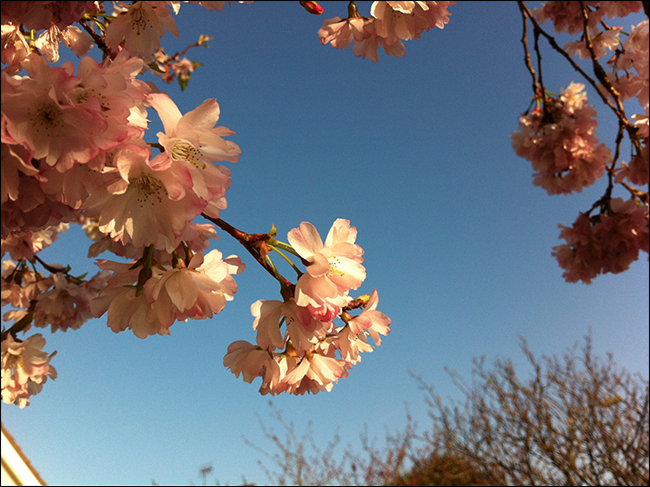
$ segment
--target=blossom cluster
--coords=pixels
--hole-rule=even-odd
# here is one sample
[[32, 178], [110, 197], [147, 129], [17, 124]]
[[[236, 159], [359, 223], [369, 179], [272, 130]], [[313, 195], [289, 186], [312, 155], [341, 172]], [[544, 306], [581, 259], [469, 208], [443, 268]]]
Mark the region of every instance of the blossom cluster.
[[337, 17], [325, 20], [318, 33], [321, 44], [331, 43], [332, 47], [345, 50], [352, 42], [355, 56], [369, 59], [375, 64], [378, 60], [377, 50], [381, 46], [387, 55], [398, 57], [404, 56], [406, 52], [404, 42], [413, 39], [420, 39], [422, 33], [436, 27], [442, 29], [449, 21], [448, 7], [457, 2], [451, 1], [374, 1], [371, 7], [371, 17], [363, 17], [359, 15], [355, 4], [351, 1], [347, 18]]
[[512, 145], [517, 155], [530, 160], [535, 171], [533, 184], [543, 187], [549, 194], [567, 194], [574, 191], [580, 192], [583, 188], [591, 185], [604, 174], [606, 164], [611, 158], [611, 150], [604, 144], [600, 143], [595, 135], [597, 124], [596, 111], [588, 105], [583, 83], [572, 83], [557, 99], [548, 99], [542, 108], [536, 108], [531, 114], [520, 117], [520, 130], [512, 135]]
[[[185, 84], [196, 65], [179, 56], [167, 57], [159, 44], [166, 31], [178, 36], [173, 14], [179, 14], [180, 2], [114, 2], [114, 15], [107, 15], [101, 2], [43, 2], [3, 2], [2, 7], [2, 103], [0, 133], [2, 137], [2, 305], [11, 306], [2, 319], [13, 324], [2, 335], [2, 401], [24, 406], [56, 372], [42, 348], [46, 341], [39, 333], [21, 341], [16, 335], [33, 327], [48, 328], [53, 332], [79, 328], [88, 320], [106, 315], [108, 327], [116, 333], [131, 329], [135, 336], [168, 335], [175, 322], [215, 317], [238, 291], [234, 276], [246, 269], [239, 257], [208, 249], [217, 236], [214, 223], [231, 231], [268, 269], [275, 268], [265, 249], [290, 251], [308, 265], [295, 286], [278, 274], [273, 276], [283, 284], [283, 301], [259, 301], [253, 305], [259, 344], [251, 350], [265, 354], [274, 365], [259, 362], [260, 353], [241, 354], [243, 341], [230, 345], [227, 365], [248, 378], [264, 374], [264, 391], [300, 393], [328, 389], [360, 359], [359, 352], [373, 350], [365, 338], [387, 334], [390, 320], [376, 310], [377, 294], [354, 300], [348, 294], [365, 280], [361, 247], [355, 244], [356, 231], [347, 220], [337, 220], [324, 245], [311, 223], [289, 233], [290, 246], [264, 234], [254, 250], [248, 243], [252, 236], [234, 229], [219, 218], [227, 206], [226, 193], [231, 185], [231, 171], [219, 161], [238, 162], [242, 150], [227, 138], [235, 132], [219, 125], [220, 106], [212, 97], [184, 115], [170, 97], [138, 78], [150, 68], [166, 68], [165, 82], [176, 76]], [[100, 258], [96, 263], [100, 271], [92, 277], [72, 275], [70, 266], [42, 262], [39, 253], [53, 243], [72, 224], [80, 224], [92, 242], [88, 258], [109, 252], [126, 262]], [[147, 142], [150, 110], [156, 113], [164, 126], [154, 142]], [[76, 66], [68, 61], [57, 67], [60, 44], [68, 46], [80, 58]], [[86, 55], [95, 44], [104, 51], [101, 63]], [[221, 10], [226, 2], [192, 2], [211, 10]], [[308, 11], [323, 12], [315, 2], [302, 2]], [[280, 335], [280, 319], [288, 324], [285, 336]], [[338, 328], [332, 321], [339, 316], [346, 323]], [[356, 318], [347, 311], [366, 307]], [[212, 223], [196, 223], [197, 216], [204, 217]], [[201, 35], [198, 46], [210, 39]]]
[[[216, 125], [221, 112], [216, 99], [209, 99], [184, 116], [171, 99], [140, 79], [165, 30], [178, 34], [167, 2], [118, 3], [114, 21], [104, 23], [105, 57], [100, 63], [91, 57], [81, 57], [76, 68], [68, 61], [57, 67], [59, 43], [67, 44], [79, 56], [84, 56], [94, 43], [89, 34], [71, 24], [90, 18], [97, 20], [102, 7], [98, 2], [3, 2], [2, 7], [2, 107], [1, 116], [2, 160], [2, 257], [10, 255], [2, 264], [2, 304], [14, 308], [5, 313], [4, 320], [14, 323], [3, 335], [2, 400], [25, 406], [30, 395], [39, 392], [47, 376], [56, 376], [41, 350], [46, 340], [39, 334], [19, 342], [15, 334], [28, 331], [33, 326], [59, 331], [80, 328], [87, 320], [108, 313], [108, 326], [116, 332], [130, 329], [141, 338], [154, 334], [168, 334], [173, 322], [209, 318], [220, 311], [238, 289], [232, 276], [245, 268], [236, 255], [224, 259], [218, 250], [203, 255], [216, 235], [214, 225], [193, 222], [200, 214], [216, 219], [227, 206], [225, 195], [231, 183], [230, 170], [216, 161], [237, 162], [241, 151], [238, 145], [225, 139], [235, 132]], [[97, 261], [101, 271], [91, 278], [72, 275], [69, 267], [44, 263], [37, 255], [71, 224], [81, 224], [94, 242], [88, 256], [109, 252], [132, 261], [124, 264], [103, 260]], [[145, 142], [151, 108], [159, 115], [164, 127], [155, 144]], [[25, 28], [41, 34], [27, 42]], [[44, 265], [44, 273], [31, 268], [28, 263]], [[160, 148], [159, 155], [152, 154], [154, 145]]]
[[630, 264], [637, 259], [640, 250], [649, 252], [648, 205], [638, 205], [632, 200], [625, 201], [620, 198], [613, 198], [606, 211], [593, 217], [582, 213], [570, 228], [560, 224], [561, 231], [560, 235], [567, 243], [553, 248], [553, 253], [564, 270], [563, 277], [569, 282], [576, 282], [580, 280], [588, 284], [600, 273], [619, 273], [628, 269]]
[[33, 335], [23, 341], [16, 341], [10, 333], [2, 340], [1, 349], [1, 371], [2, 401], [8, 404], [17, 404], [21, 409], [30, 404], [29, 398], [42, 390], [43, 385], [49, 378], [56, 379], [58, 371], [49, 363], [55, 352], [48, 356], [42, 349], [45, 344], [45, 340], [41, 334]]
[[[563, 45], [564, 55], [591, 60], [598, 83], [592, 83], [617, 114], [621, 129], [626, 128], [632, 147], [629, 162], [619, 161], [622, 137], [617, 138], [616, 155], [596, 138], [596, 111], [588, 105], [583, 83], [573, 83], [557, 97], [543, 92], [543, 87], [537, 88], [535, 109], [521, 116], [519, 130], [512, 135], [512, 144], [516, 154], [531, 161], [535, 171], [533, 183], [543, 188], [550, 194], [567, 194], [591, 185], [607, 173], [610, 180], [605, 195], [593, 205], [592, 209], [580, 215], [571, 228], [561, 225], [560, 237], [567, 243], [553, 248], [553, 254], [565, 271], [563, 275], [568, 282], [582, 281], [588, 283], [600, 273], [622, 273], [638, 256], [640, 249], [648, 253], [648, 194], [632, 185], [647, 185], [649, 180], [648, 141], [648, 101], [649, 85], [648, 54], [649, 45], [648, 20], [642, 21], [626, 33], [622, 27], [609, 26], [605, 18], [623, 17], [641, 10], [642, 2], [561, 2], [551, 1], [531, 14], [541, 24], [551, 20], [556, 31], [580, 35], [580, 39]], [[629, 121], [623, 111], [622, 102], [636, 98], [644, 113], [634, 113]], [[620, 184], [630, 195], [629, 201], [612, 197], [613, 184]], [[613, 53], [607, 61], [607, 71], [597, 62], [609, 53]], [[599, 207], [600, 214], [590, 214]]]
[[[381, 344], [380, 335], [388, 335], [391, 320], [376, 309], [379, 299], [376, 291], [357, 299], [364, 310], [354, 318], [347, 310], [352, 300], [348, 291], [358, 288], [365, 279], [366, 273], [363, 264], [363, 250], [355, 243], [357, 232], [348, 220], [337, 219], [331, 228], [324, 243], [315, 227], [306, 221], [288, 233], [288, 240], [296, 254], [306, 262], [307, 269], [299, 278], [294, 293], [285, 293], [285, 300], [259, 300], [252, 305], [251, 310], [254, 320], [253, 327], [257, 332], [256, 345], [243, 341], [234, 342], [229, 347], [223, 363], [238, 377], [242, 374], [244, 381], [251, 382], [257, 377], [262, 377], [261, 393], [273, 395], [284, 392], [300, 395], [331, 389], [340, 377], [346, 377], [350, 368], [361, 360], [360, 353], [373, 351], [373, 346], [367, 342], [371, 336], [377, 346]], [[337, 325], [334, 320], [339, 316], [343, 325]], [[280, 330], [285, 323], [285, 331]]]

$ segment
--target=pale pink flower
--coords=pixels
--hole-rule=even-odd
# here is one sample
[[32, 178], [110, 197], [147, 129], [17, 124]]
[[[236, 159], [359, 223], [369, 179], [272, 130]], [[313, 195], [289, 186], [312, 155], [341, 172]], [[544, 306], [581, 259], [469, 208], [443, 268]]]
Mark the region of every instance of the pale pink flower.
[[412, 1], [375, 1], [371, 7], [371, 15], [377, 19], [373, 24], [376, 35], [384, 39], [386, 45], [391, 46], [396, 43], [399, 39], [404, 40], [419, 39], [423, 31], [427, 31], [433, 27], [443, 28], [449, 21], [449, 13], [446, 9], [456, 2]]
[[78, 282], [60, 273], [51, 274], [53, 284], [52, 288], [36, 296], [36, 306], [34, 312], [34, 326], [41, 327], [51, 326], [51, 331], [77, 329], [92, 317], [90, 305], [90, 301], [98, 294], [105, 285], [109, 273], [101, 273], [94, 276], [90, 281]]
[[99, 216], [99, 230], [124, 244], [131, 243], [138, 248], [154, 244], [157, 249], [164, 249], [169, 252], [173, 251], [179, 244], [178, 238], [184, 231], [186, 225], [201, 213], [206, 203], [198, 198], [190, 189], [192, 183], [189, 171], [178, 164], [170, 164], [163, 167], [153, 167], [147, 161], [147, 153], [138, 147], [133, 146], [129, 149], [121, 149], [115, 157], [116, 171], [109, 174], [111, 178], [104, 185], [88, 198], [82, 207], [88, 216]]
[[571, 228], [560, 225], [560, 237], [566, 240], [567, 244], [554, 247], [552, 253], [565, 271], [563, 276], [567, 282], [576, 282], [580, 280], [587, 284], [600, 273], [619, 273], [627, 270], [632, 262], [638, 259], [639, 249], [648, 252], [648, 206], [638, 206], [634, 200], [624, 201], [619, 198], [611, 199], [609, 212], [590, 218], [587, 214], [581, 214]]
[[30, 397], [39, 393], [48, 378], [56, 379], [57, 371], [50, 363], [51, 358], [57, 353], [55, 352], [49, 355], [41, 350], [46, 342], [41, 334], [34, 335], [21, 342], [15, 340], [10, 333], [1, 343], [1, 359], [2, 375], [1, 379], [2, 401], [8, 404], [17, 404], [21, 409], [28, 405]]
[[335, 337], [328, 339], [336, 349], [338, 349], [343, 360], [352, 364], [356, 364], [361, 361], [360, 353], [373, 352], [373, 348], [369, 343], [368, 345], [365, 334], [357, 334], [349, 326], [345, 326]]
[[169, 329], [150, 313], [151, 305], [143, 294], [139, 294], [134, 283], [138, 280], [139, 268], [133, 268], [133, 263], [125, 264], [103, 260], [98, 260], [97, 264], [100, 269], [109, 271], [113, 273], [108, 280], [108, 284], [99, 295], [92, 299], [90, 305], [93, 317], [98, 318], [108, 311], [107, 324], [116, 334], [129, 328], [133, 331], [135, 336], [142, 339], [154, 334], [169, 335]]
[[108, 152], [117, 149], [123, 144], [128, 143], [135, 144], [134, 140], [141, 138], [147, 126], [145, 100], [151, 89], [146, 83], [136, 79], [144, 67], [144, 63], [140, 58], [129, 57], [128, 52], [123, 51], [112, 60], [108, 58], [100, 64], [90, 57], [85, 57], [80, 60], [78, 68], [79, 85], [69, 91], [66, 96], [74, 103], [81, 103], [88, 99], [97, 99], [101, 107], [101, 114], [107, 122], [107, 129], [99, 136], [95, 138], [95, 142], [102, 150], [96, 160], [89, 162], [95, 170], [102, 170]]
[[296, 366], [286, 372], [278, 387], [278, 392], [288, 392], [292, 394], [303, 394], [308, 391], [314, 393], [324, 390], [331, 391], [333, 384], [337, 382], [339, 378], [347, 376], [346, 362], [342, 360], [322, 355], [318, 353], [310, 353], [308, 352], [300, 361]]
[[122, 8], [116, 19], [109, 24], [106, 31], [106, 44], [111, 50], [116, 51], [121, 42], [124, 41], [124, 47], [131, 55], [147, 59], [160, 49], [160, 40], [166, 30], [178, 38], [178, 31], [174, 20], [170, 12], [165, 6], [167, 2], [161, 2], [157, 1], [147, 2], [138, 1], [131, 5], [120, 2], [116, 2]]
[[309, 222], [301, 223], [300, 228], [291, 230], [288, 234], [288, 241], [299, 255], [308, 262], [307, 272], [300, 277], [296, 286], [296, 293], [295, 297], [297, 306], [306, 306], [310, 305], [314, 308], [321, 308], [326, 305], [338, 302], [351, 289], [357, 289], [366, 277], [365, 269], [361, 264], [363, 260], [363, 250], [355, 243], [357, 232], [355, 227], [350, 227], [350, 221], [338, 218], [331, 227], [324, 245], [315, 227]]
[[566, 194], [589, 186], [602, 176], [605, 170], [605, 166], [611, 159], [611, 152], [605, 144], [599, 144], [595, 134], [597, 125], [596, 112], [592, 107], [588, 106], [583, 84], [572, 83], [559, 98], [547, 106], [548, 113], [544, 117], [541, 109], [536, 109], [529, 115], [520, 117], [520, 129], [511, 136], [513, 148], [518, 155], [531, 161], [534, 171], [534, 184], [542, 187], [550, 194]]
[[[313, 318], [307, 309], [296, 305], [294, 299], [285, 302], [274, 300], [259, 300], [251, 305], [251, 313], [255, 318], [253, 329], [257, 330], [257, 344], [262, 348], [271, 351], [284, 347], [287, 338], [295, 351], [300, 354], [312, 348], [327, 332], [331, 327], [331, 323], [318, 321]], [[286, 336], [280, 331], [280, 326], [282, 317], [286, 323], [287, 331]]]
[[166, 94], [151, 94], [149, 103], [158, 112], [166, 131], [158, 133], [159, 141], [166, 151], [156, 158], [162, 161], [166, 158], [181, 164], [192, 174], [192, 189], [201, 199], [214, 203], [207, 208], [207, 214], [215, 218], [219, 218], [219, 209], [225, 205], [225, 194], [230, 185], [230, 171], [223, 166], [216, 166], [211, 162], [225, 160], [236, 163], [241, 153], [239, 146], [222, 138], [235, 133], [226, 127], [215, 127], [220, 115], [219, 106], [215, 99], [208, 99], [195, 109], [183, 115], [173, 101]]
[[10, 21], [14, 24], [24, 24], [27, 29], [32, 30], [39, 30], [48, 28], [53, 23], [57, 25], [60, 29], [64, 29], [68, 26], [81, 19], [84, 13], [90, 11], [97, 11], [102, 10], [97, 1], [11, 1], [2, 3], [2, 14], [3, 22]]
[[195, 69], [194, 65], [191, 61], [184, 57], [180, 60], [173, 63], [173, 68], [174, 74], [180, 78], [185, 80], [190, 78], [191, 74]]
[[6, 130], [6, 118], [2, 113], [1, 124], [1, 137], [2, 141], [1, 148], [2, 162], [1, 169], [0, 188], [1, 201], [3, 204], [8, 200], [17, 201], [19, 194], [19, 181], [21, 174], [32, 176], [38, 173], [38, 169], [34, 167], [31, 163], [33, 156], [33, 152], [30, 148], [17, 143]]
[[20, 70], [22, 61], [26, 58], [29, 53], [29, 45], [22, 33], [19, 25], [3, 24], [1, 28], [0, 53], [1, 53], [0, 61], [7, 66], [5, 69], [9, 74], [14, 74]]
[[625, 17], [633, 13], [639, 12], [642, 8], [642, 2], [638, 1], [602, 1], [598, 3], [599, 16], [611, 18]]
[[68, 47], [79, 57], [88, 53], [94, 45], [92, 38], [85, 32], [76, 26], [70, 26], [63, 30], [59, 29], [54, 23], [49, 28], [42, 32], [40, 36], [35, 40], [35, 45], [47, 60], [54, 63], [59, 61], [59, 42], [63, 42]]
[[2, 239], [1, 253], [3, 257], [7, 251], [14, 260], [24, 260], [33, 259], [34, 255], [49, 246], [58, 239], [59, 233], [65, 233], [69, 228], [68, 223], [62, 223], [54, 227], [50, 227], [37, 231], [33, 231], [27, 230], [23, 232], [9, 234], [7, 237]]
[[169, 269], [161, 273], [156, 272], [156, 277], [148, 280], [144, 287], [144, 293], [151, 306], [151, 316], [167, 327], [171, 326], [175, 320], [200, 319], [211, 318], [223, 310], [227, 301], [231, 301], [237, 290], [237, 286], [232, 274], [238, 274], [244, 270], [245, 266], [237, 256], [231, 256], [223, 260], [221, 252], [215, 249], [204, 257], [202, 252], [196, 253], [192, 258], [186, 268], [179, 268]]
[[260, 392], [264, 389], [268, 392], [275, 391], [281, 376], [280, 368], [273, 355], [266, 350], [261, 349], [245, 341], [236, 341], [229, 346], [223, 362], [225, 367], [229, 368], [236, 377], [243, 376], [244, 381], [251, 383], [257, 376], [263, 376], [263, 381]]
[[[616, 69], [625, 71], [626, 76], [620, 76], [621, 80], [626, 82], [629, 86], [627, 98], [638, 96], [638, 101], [640, 106], [644, 107], [648, 105], [650, 88], [649, 77], [649, 28], [649, 21], [645, 20], [636, 26], [633, 26], [629, 36], [623, 44], [624, 53], [616, 60]], [[636, 71], [636, 74], [631, 74], [630, 71]]]
[[[567, 31], [570, 34], [575, 34], [583, 32], [583, 22], [581, 14], [581, 7], [579, 2], [563, 1], [551, 1], [542, 5], [542, 7], [534, 10], [533, 15], [539, 23], [544, 23], [552, 19], [556, 33]], [[594, 13], [590, 12], [589, 19], [589, 27], [594, 28], [602, 19], [602, 15], [597, 15]], [[597, 6], [600, 2], [594, 1], [585, 1], [585, 5], [591, 7]]]
[[57, 165], [57, 170], [66, 171], [76, 163], [86, 163], [97, 155], [99, 150], [95, 141], [109, 127], [101, 113], [101, 107], [97, 99], [90, 98], [78, 104], [73, 105], [68, 102], [67, 93], [79, 85], [80, 80], [73, 75], [73, 65], [67, 62], [62, 68], [48, 66], [43, 58], [32, 53], [22, 64], [31, 76], [20, 79], [12, 92], [2, 91], [2, 112], [6, 117], [6, 130], [18, 142], [34, 150], [34, 158], [41, 159], [50, 166]]
[[54, 168], [43, 167], [38, 177], [40, 186], [43, 192], [50, 197], [75, 209], [79, 209], [88, 197], [106, 182], [106, 176], [98, 171], [92, 169], [89, 164], [75, 164], [65, 172], [61, 172]]
[[391, 320], [383, 313], [376, 310], [378, 303], [378, 293], [374, 288], [363, 310], [358, 316], [352, 318], [348, 323], [348, 325], [353, 333], [359, 334], [367, 332], [371, 335], [374, 341], [377, 346], [381, 345], [381, 341], [380, 334], [386, 336], [390, 331]]
[[306, 308], [314, 319], [323, 322], [330, 322], [340, 315], [343, 307], [349, 303], [352, 299], [347, 292], [346, 292], [338, 296], [328, 298], [318, 303], [318, 307], [313, 304], [308, 304]]
[[[138, 266], [101, 260], [96, 263], [102, 270], [109, 270], [114, 273], [108, 280], [108, 284], [91, 303], [92, 316], [98, 317], [108, 311], [108, 326], [116, 333], [130, 328], [139, 339], [155, 334], [166, 335], [170, 334], [169, 329], [175, 320], [200, 319], [211, 317], [222, 310], [226, 301], [232, 300], [237, 287], [232, 275], [241, 272], [244, 267], [239, 258], [232, 256], [222, 260], [220, 251], [214, 250], [204, 257], [198, 253], [190, 262], [188, 268], [167, 269], [161, 270], [159, 266], [154, 267], [149, 278], [145, 281]], [[140, 292], [134, 283], [145, 284]]]
[[415, 17], [413, 13], [416, 3], [424, 3], [410, 1], [400, 2], [374, 1], [371, 7], [371, 15], [376, 19], [373, 25], [376, 35], [383, 38], [387, 45], [393, 45], [398, 39], [409, 40], [415, 37]]
[[649, 183], [650, 175], [648, 142], [648, 138], [645, 138], [641, 143], [642, 147], [641, 152], [634, 155], [631, 160], [629, 166], [623, 161], [621, 167], [616, 172], [616, 182], [619, 183], [625, 178], [632, 183], [638, 185], [646, 185]]
[[398, 39], [391, 45], [387, 44], [385, 40], [374, 32], [368, 37], [361, 41], [355, 42], [353, 48], [353, 53], [358, 57], [370, 59], [373, 63], [378, 63], [378, 56], [377, 49], [381, 46], [386, 54], [395, 57], [403, 57], [406, 53], [406, 49], [402, 40]]
[[451, 14], [447, 8], [457, 3], [454, 1], [429, 1], [423, 2], [417, 1], [413, 13], [416, 20], [415, 35], [415, 39], [419, 39], [422, 31], [427, 31], [431, 28], [436, 27], [443, 30], [445, 26], [449, 21], [449, 17]]
[[[15, 263], [8, 259], [2, 261], [2, 289], [1, 294], [3, 306], [9, 305], [15, 308], [22, 308], [27, 309], [33, 300], [41, 293], [48, 290], [52, 284], [52, 280], [49, 276], [44, 278], [42, 275], [35, 273], [29, 268], [23, 264], [17, 267]], [[12, 319], [5, 316], [4, 321], [9, 321]]]
[[285, 303], [281, 301], [273, 300], [259, 300], [251, 305], [251, 313], [255, 318], [253, 325], [253, 329], [257, 330], [256, 341], [258, 346], [265, 350], [272, 351], [283, 347], [285, 342], [283, 334], [280, 328], [280, 321], [286, 312], [283, 308]]
[[19, 177], [18, 189], [19, 197], [16, 201], [9, 200], [2, 204], [2, 237], [6, 238], [12, 234], [21, 233], [25, 231], [38, 231], [51, 226], [56, 226], [63, 222], [69, 222], [76, 218], [75, 212], [68, 206], [59, 202], [45, 194], [39, 185], [39, 181], [34, 177]]
[[335, 48], [342, 49], [346, 49], [353, 41], [358, 42], [362, 41], [371, 35], [373, 31], [367, 29], [368, 25], [372, 23], [373, 19], [358, 16], [344, 19], [341, 17], [335, 17], [330, 19], [326, 19], [318, 32], [319, 39], [322, 45], [329, 43]]
[[[614, 27], [603, 32], [599, 32], [597, 29], [592, 34], [592, 44], [596, 58], [599, 59], [605, 56], [608, 50], [611, 51], [615, 51], [620, 45], [619, 37], [622, 27]], [[586, 46], [586, 42], [581, 40], [565, 44], [564, 49], [572, 56], [578, 55], [582, 59], [588, 59], [592, 57]]]
[[[219, 238], [214, 225], [208, 223], [202, 224], [191, 222], [186, 227], [180, 238], [190, 251], [196, 253], [206, 251], [212, 242]], [[176, 249], [181, 256], [182, 246]]]

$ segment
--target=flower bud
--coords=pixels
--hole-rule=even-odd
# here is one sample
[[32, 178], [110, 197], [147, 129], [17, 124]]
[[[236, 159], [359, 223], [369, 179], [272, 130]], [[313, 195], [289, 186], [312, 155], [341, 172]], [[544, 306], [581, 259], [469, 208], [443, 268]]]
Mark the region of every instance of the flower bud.
[[320, 15], [325, 12], [324, 11], [324, 10], [317, 2], [313, 1], [300, 1], [299, 3], [304, 7], [306, 11], [312, 14], [316, 15]]

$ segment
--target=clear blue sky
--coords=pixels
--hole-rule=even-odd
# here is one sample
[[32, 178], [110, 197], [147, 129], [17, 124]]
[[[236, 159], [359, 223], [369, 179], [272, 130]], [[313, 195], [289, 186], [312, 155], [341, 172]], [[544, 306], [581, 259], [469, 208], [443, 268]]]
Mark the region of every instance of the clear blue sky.
[[[519, 336], [525, 336], [536, 355], [561, 353], [592, 329], [595, 353], [613, 352], [618, 364], [648, 377], [648, 263], [646, 253], [623, 274], [599, 276], [591, 286], [565, 283], [550, 248], [560, 243], [558, 223], [569, 225], [605, 191], [605, 180], [577, 195], [552, 197], [532, 184], [530, 163], [514, 155], [509, 138], [531, 99], [531, 80], [523, 65], [520, 16], [515, 2], [466, 3], [451, 7], [451, 23], [406, 44], [407, 56], [398, 59], [381, 55], [378, 64], [355, 57], [350, 49], [343, 51], [320, 45], [316, 33], [325, 18], [347, 15], [347, 2], [326, 2], [324, 17], [310, 16], [295, 2], [258, 2], [213, 12], [183, 3], [177, 20], [181, 42], [166, 34], [162, 44], [170, 54], [196, 40], [201, 33], [214, 37], [209, 49], [191, 50], [189, 58], [203, 62], [184, 94], [175, 85], [164, 86], [184, 114], [214, 96], [222, 107], [220, 124], [232, 129], [243, 153], [240, 162], [231, 165], [233, 182], [223, 219], [248, 232], [266, 232], [274, 222], [281, 236], [304, 221], [311, 221], [325, 236], [335, 218], [348, 218], [358, 230], [358, 242], [365, 250], [367, 277], [361, 292], [379, 289], [379, 309], [392, 318], [392, 333], [328, 393], [302, 397], [280, 396], [272, 399], [300, 434], [313, 421], [316, 440], [330, 440], [339, 426], [343, 443], [357, 444], [365, 423], [372, 437], [384, 438], [384, 427], [399, 428], [405, 424], [405, 402], [423, 428], [428, 424], [423, 396], [409, 369], [435, 385], [439, 395], [458, 396], [443, 366], [469, 377], [474, 356], [510, 357], [523, 366]], [[274, 453], [260, 429], [258, 417], [277, 430], [266, 397], [258, 395], [259, 379], [249, 386], [221, 365], [227, 346], [234, 340], [254, 341], [250, 304], [259, 299], [279, 299], [278, 286], [227, 233], [215, 245], [226, 255], [237, 253], [249, 266], [237, 279], [240, 292], [215, 319], [174, 324], [170, 336], [139, 339], [130, 333], [113, 334], [103, 318], [89, 322], [76, 332], [46, 334], [48, 351], [59, 350], [53, 362], [59, 374], [24, 410], [2, 404], [2, 421], [49, 484], [167, 484], [200, 483], [199, 467], [213, 463], [209, 483], [267, 482], [256, 462], [263, 457], [244, 443], [243, 437]], [[83, 257], [89, 244], [80, 230], [73, 229], [43, 255], [48, 262], [72, 263], [75, 272], [94, 271], [94, 264]], [[578, 78], [558, 56], [545, 49], [545, 85], [556, 92]], [[611, 146], [615, 125], [598, 104], [600, 138]], [[369, 15], [370, 2], [359, 2], [360, 13]], [[146, 140], [155, 142], [156, 125]]]

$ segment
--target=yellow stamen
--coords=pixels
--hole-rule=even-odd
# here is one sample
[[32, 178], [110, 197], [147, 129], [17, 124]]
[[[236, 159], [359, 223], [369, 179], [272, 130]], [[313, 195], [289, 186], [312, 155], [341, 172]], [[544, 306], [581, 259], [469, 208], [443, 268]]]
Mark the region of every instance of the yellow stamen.
[[199, 158], [202, 156], [202, 152], [187, 142], [178, 141], [174, 143], [171, 149], [171, 153], [172, 159], [177, 160], [183, 160], [191, 163], [202, 169], [206, 169], [206, 164], [199, 162]]

